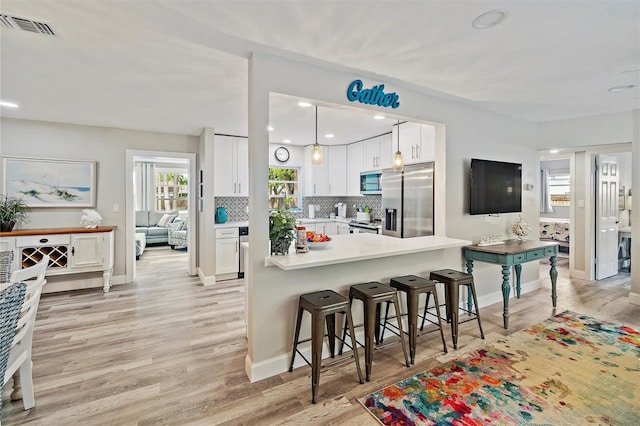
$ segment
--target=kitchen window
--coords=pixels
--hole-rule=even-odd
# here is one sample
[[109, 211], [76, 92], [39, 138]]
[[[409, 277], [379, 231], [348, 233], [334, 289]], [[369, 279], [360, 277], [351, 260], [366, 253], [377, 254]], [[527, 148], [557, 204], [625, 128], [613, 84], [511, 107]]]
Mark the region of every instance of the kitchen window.
[[286, 209], [299, 210], [301, 203], [299, 189], [299, 168], [269, 168], [269, 209]]

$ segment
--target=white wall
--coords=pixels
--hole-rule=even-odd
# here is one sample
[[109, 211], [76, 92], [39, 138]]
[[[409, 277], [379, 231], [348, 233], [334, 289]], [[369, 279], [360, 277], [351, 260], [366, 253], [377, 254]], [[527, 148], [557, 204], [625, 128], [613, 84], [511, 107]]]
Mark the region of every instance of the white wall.
[[[78, 125], [14, 119], [2, 118], [1, 156], [14, 156], [92, 160], [96, 161], [97, 201], [95, 208], [103, 218], [102, 225], [118, 226], [115, 235], [115, 255], [114, 276], [125, 276], [125, 233], [126, 227], [125, 208], [127, 200], [125, 194], [125, 149], [196, 153], [198, 148], [198, 137], [191, 136]], [[80, 227], [81, 208], [39, 208], [32, 211], [29, 221], [23, 228]], [[114, 213], [112, 207], [117, 204], [120, 208], [120, 213]]]
[[[446, 176], [438, 181], [440, 185], [446, 185], [446, 236], [476, 240], [488, 233], [506, 233], [507, 226], [518, 218], [517, 214], [502, 215], [490, 223], [482, 216], [468, 215], [469, 193], [469, 164], [472, 157], [523, 163], [523, 182], [538, 186], [538, 158], [535, 149], [535, 128], [533, 124], [432, 97], [398, 83], [383, 82], [387, 92], [399, 92], [401, 105], [397, 110], [384, 112], [417, 121], [446, 124]], [[273, 267], [265, 267], [265, 258], [268, 254], [267, 191], [252, 191], [250, 195], [250, 281], [252, 297], [248, 302], [249, 318], [249, 353], [247, 359], [247, 371], [251, 378], [252, 369], [286, 358], [291, 343], [296, 295], [315, 290], [325, 283], [341, 287], [367, 279], [384, 279], [390, 273], [398, 273], [396, 263], [392, 260], [342, 265], [320, 271], [311, 269], [302, 273], [285, 272]], [[270, 151], [268, 145], [269, 92], [276, 92], [334, 104], [352, 105], [346, 100], [346, 88], [354, 78], [363, 78], [367, 87], [380, 83], [376, 76], [358, 75], [349, 70], [329, 66], [325, 68], [261, 54], [253, 54], [249, 69], [249, 132], [250, 184], [252, 189], [266, 187]], [[499, 266], [477, 263], [474, 273], [479, 294], [484, 303], [502, 301], [500, 290], [501, 275]], [[446, 250], [446, 257], [437, 262], [427, 260], [412, 267], [424, 273], [437, 264], [441, 267], [449, 266], [460, 269], [464, 266], [461, 250]], [[531, 223], [538, 223], [538, 192], [526, 191], [523, 195], [523, 219]], [[522, 280], [525, 285], [539, 285], [538, 263], [523, 264]], [[357, 104], [363, 108], [379, 112], [382, 108]], [[412, 259], [419, 262], [419, 256]]]

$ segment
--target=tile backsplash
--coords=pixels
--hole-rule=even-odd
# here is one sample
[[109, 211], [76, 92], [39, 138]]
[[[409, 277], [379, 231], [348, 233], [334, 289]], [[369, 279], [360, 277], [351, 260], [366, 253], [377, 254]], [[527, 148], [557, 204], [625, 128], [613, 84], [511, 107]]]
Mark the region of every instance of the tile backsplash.
[[[356, 209], [354, 205], [361, 208], [366, 206], [370, 208], [371, 218], [376, 219], [381, 218], [382, 210], [381, 195], [367, 195], [365, 196], [341, 197], [324, 196], [322, 197], [302, 197], [302, 208], [299, 217], [308, 217], [308, 206], [312, 204], [320, 206], [315, 216], [318, 218], [327, 217], [334, 211], [334, 206], [339, 202], [344, 202], [347, 206], [347, 217], [356, 217]], [[215, 197], [215, 208], [224, 207], [227, 213], [227, 220], [231, 222], [248, 220], [247, 207], [249, 203], [248, 197]]]
[[328, 217], [330, 213], [334, 212], [335, 204], [339, 202], [344, 202], [347, 206], [347, 217], [356, 217], [356, 209], [354, 206], [362, 208], [366, 206], [370, 208], [371, 218], [376, 219], [381, 218], [382, 210], [381, 195], [366, 195], [364, 196], [340, 197], [334, 197], [328, 196], [320, 197], [316, 196], [312, 197], [303, 197], [302, 210], [300, 217], [308, 217], [308, 206], [312, 204], [320, 206], [320, 210], [315, 213], [316, 218], [321, 217]]
[[249, 203], [249, 197], [215, 197], [215, 208], [222, 207], [226, 209], [228, 222], [247, 221], [249, 217], [247, 213], [247, 207]]

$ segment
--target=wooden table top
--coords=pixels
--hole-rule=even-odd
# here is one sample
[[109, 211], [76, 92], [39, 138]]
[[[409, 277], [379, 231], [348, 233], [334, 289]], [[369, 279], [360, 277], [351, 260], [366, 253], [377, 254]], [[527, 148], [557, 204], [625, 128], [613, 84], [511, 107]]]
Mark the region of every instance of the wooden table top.
[[103, 227], [89, 228], [53, 228], [31, 229], [21, 229], [8, 232], [0, 232], [0, 237], [22, 236], [39, 235], [69, 234], [86, 233], [95, 233], [110, 232], [116, 229], [118, 226], [101, 226]]
[[508, 255], [509, 254], [518, 254], [542, 248], [556, 246], [560, 244], [556, 242], [552, 242], [528, 240], [521, 240], [513, 239], [504, 241], [504, 243], [500, 244], [486, 246], [472, 245], [468, 245], [462, 248], [467, 250]]

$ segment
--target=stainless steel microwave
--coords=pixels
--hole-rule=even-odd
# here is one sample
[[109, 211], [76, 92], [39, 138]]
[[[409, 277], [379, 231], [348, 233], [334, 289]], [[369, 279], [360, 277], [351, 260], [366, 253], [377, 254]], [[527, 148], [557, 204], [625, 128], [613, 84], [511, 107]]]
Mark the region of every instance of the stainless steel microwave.
[[382, 171], [370, 171], [368, 172], [360, 172], [360, 193], [363, 195], [378, 194], [382, 193]]

